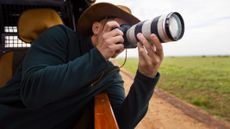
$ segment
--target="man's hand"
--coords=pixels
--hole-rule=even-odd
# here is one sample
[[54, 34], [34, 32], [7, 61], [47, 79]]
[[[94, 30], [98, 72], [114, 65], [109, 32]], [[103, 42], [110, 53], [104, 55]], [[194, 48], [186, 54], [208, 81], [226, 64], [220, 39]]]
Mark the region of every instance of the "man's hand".
[[140, 33], [136, 35], [139, 41], [138, 45], [139, 57], [139, 63], [138, 68], [139, 72], [148, 77], [152, 77], [151, 78], [155, 77], [156, 74], [159, 68], [161, 63], [162, 63], [164, 55], [163, 53], [163, 49], [161, 44], [159, 40], [156, 35], [152, 34], [150, 36], [151, 41], [149, 43], [147, 40], [144, 36], [144, 35]]
[[115, 21], [109, 21], [107, 22], [106, 22], [101, 33], [98, 36], [98, 44], [96, 46], [98, 50], [99, 50], [106, 60], [112, 57], [115, 57], [124, 50], [124, 46], [123, 44], [124, 40], [123, 37], [123, 33], [122, 31], [118, 29], [113, 29], [119, 27], [119, 24]]

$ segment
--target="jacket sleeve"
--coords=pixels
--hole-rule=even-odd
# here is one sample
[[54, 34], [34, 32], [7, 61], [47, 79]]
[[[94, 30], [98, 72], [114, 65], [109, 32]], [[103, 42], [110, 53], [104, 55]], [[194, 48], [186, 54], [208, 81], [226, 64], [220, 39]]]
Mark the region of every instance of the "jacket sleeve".
[[109, 87], [107, 92], [108, 92], [110, 99], [110, 101], [114, 111], [120, 129], [133, 129], [144, 116], [146, 114], [148, 107], [149, 101], [154, 91], [155, 86], [159, 79], [160, 75], [158, 72], [155, 78], [150, 78], [143, 75], [137, 71], [134, 81], [130, 88], [129, 92], [126, 98], [125, 97], [124, 93], [123, 82], [120, 76], [118, 74], [116, 82], [110, 87]]
[[65, 97], [69, 95], [77, 94], [76, 93], [80, 89], [88, 86], [90, 82], [97, 78], [97, 75], [107, 66], [107, 62], [96, 48], [91, 49], [90, 51], [82, 56], [78, 57], [71, 61], [68, 61], [66, 56], [68, 55], [67, 53], [68, 49], [67, 48], [69, 40], [68, 36], [65, 31], [61, 26], [57, 26], [50, 29], [43, 33], [33, 44], [27, 54], [23, 62], [22, 69], [22, 78], [20, 92], [21, 97], [25, 105], [32, 108], [37, 108]]

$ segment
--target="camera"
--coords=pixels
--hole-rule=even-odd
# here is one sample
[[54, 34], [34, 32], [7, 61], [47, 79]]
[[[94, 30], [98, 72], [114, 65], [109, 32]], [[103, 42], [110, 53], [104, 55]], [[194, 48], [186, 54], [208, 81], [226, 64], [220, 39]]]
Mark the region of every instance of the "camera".
[[164, 43], [172, 41], [176, 41], [182, 38], [184, 33], [184, 22], [182, 16], [177, 12], [171, 12], [171, 13], [164, 15], [159, 16], [151, 20], [148, 20], [140, 22], [132, 26], [131, 26], [127, 24], [121, 24], [119, 28], [124, 34], [123, 39], [124, 37], [124, 47], [127, 48], [136, 48], [138, 40], [136, 36], [137, 36], [138, 33], [142, 33], [145, 37], [148, 41], [149, 40], [150, 34], [154, 33], [159, 39], [161, 43]]

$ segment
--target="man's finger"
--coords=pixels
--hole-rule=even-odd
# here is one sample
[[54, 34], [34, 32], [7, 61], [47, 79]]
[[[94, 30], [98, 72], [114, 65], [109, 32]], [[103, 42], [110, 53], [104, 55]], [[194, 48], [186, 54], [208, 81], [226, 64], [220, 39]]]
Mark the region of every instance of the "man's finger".
[[154, 49], [147, 39], [145, 38], [143, 34], [139, 33], [138, 35], [137, 33], [137, 37], [139, 41], [143, 44], [146, 49], [149, 55], [150, 53], [150, 55], [154, 54], [155, 50]]
[[152, 49], [156, 49], [156, 53], [159, 57], [160, 55], [161, 60], [163, 57], [163, 49], [162, 45], [159, 40], [155, 34], [151, 34], [150, 37], [150, 38], [152, 41], [153, 42]]
[[115, 21], [109, 21], [105, 23], [103, 30], [103, 32], [108, 32], [115, 28], [118, 28], [120, 25]]
[[119, 29], [117, 28], [115, 29], [114, 29], [110, 32], [108, 33], [111, 35], [108, 35], [112, 37], [115, 36], [119, 36], [119, 35], [123, 36], [123, 32]]
[[145, 48], [144, 47], [141, 43], [139, 43], [137, 44], [138, 48], [139, 60], [139, 62], [144, 62], [142, 63], [150, 61], [150, 59], [146, 52]]
[[140, 48], [139, 53], [141, 57], [140, 58], [142, 57], [145, 61], [146, 62], [152, 62], [152, 58], [155, 58], [156, 54], [155, 56], [154, 49], [153, 51], [149, 43], [146, 39], [143, 34], [139, 33], [137, 36], [140, 42], [139, 44], [142, 44], [138, 47]]
[[110, 43], [113, 44], [111, 43], [115, 44], [119, 44], [119, 43], [123, 44], [124, 40], [122, 36], [114, 36], [116, 37], [111, 37], [109, 40]]
[[145, 48], [150, 49], [151, 46], [150, 45], [146, 39], [143, 34], [139, 33], [138, 32], [137, 37], [140, 43], [141, 42], [145, 47]]
[[114, 44], [109, 47], [114, 51], [122, 51], [124, 49], [124, 45], [122, 44]]

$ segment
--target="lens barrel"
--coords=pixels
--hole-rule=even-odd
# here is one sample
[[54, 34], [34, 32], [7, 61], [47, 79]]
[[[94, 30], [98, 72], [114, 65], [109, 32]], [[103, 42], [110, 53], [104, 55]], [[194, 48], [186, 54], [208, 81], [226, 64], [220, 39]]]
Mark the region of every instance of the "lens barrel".
[[154, 33], [155, 34], [156, 34], [159, 39], [161, 43], [164, 43], [172, 41], [176, 41], [182, 38], [184, 33], [184, 22], [182, 16], [177, 12], [172, 12], [166, 15], [162, 15], [157, 17], [152, 20], [148, 20], [140, 22], [132, 26], [130, 26], [126, 24], [124, 24], [120, 26], [120, 30], [122, 30], [124, 34], [124, 41], [125, 39], [124, 47], [127, 48], [135, 48], [137, 45], [138, 40], [136, 36], [138, 33], [142, 33], [145, 37], [146, 39], [150, 40], [150, 34]]

